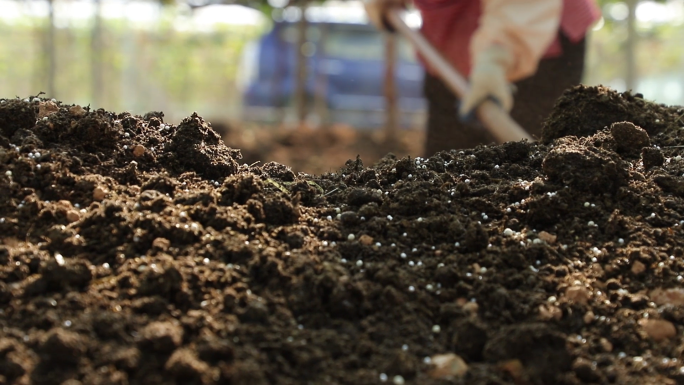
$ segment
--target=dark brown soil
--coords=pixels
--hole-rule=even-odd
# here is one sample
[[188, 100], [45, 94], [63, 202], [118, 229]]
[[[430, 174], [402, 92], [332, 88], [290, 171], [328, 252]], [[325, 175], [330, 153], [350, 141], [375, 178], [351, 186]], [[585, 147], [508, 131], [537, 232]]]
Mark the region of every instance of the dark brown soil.
[[[546, 125], [542, 145], [523, 142], [441, 153], [429, 159], [385, 157], [371, 168], [353, 159], [334, 172], [315, 176], [293, 172], [288, 166], [271, 162], [250, 166], [198, 116], [192, 115], [177, 126], [165, 124], [161, 113], [136, 116], [91, 110], [46, 100], [0, 99], [0, 384], [446, 384], [684, 384], [684, 291], [661, 291], [681, 287], [684, 281], [684, 159], [684, 109], [655, 105], [630, 94], [619, 94], [601, 87], [580, 87], [566, 93]], [[456, 353], [469, 365], [461, 377], [455, 366], [435, 371], [437, 355]]]
[[359, 130], [341, 124], [325, 128], [312, 128], [304, 125], [295, 128], [283, 126], [265, 126], [249, 127], [218, 125], [216, 129], [224, 134], [224, 141], [233, 147], [241, 150], [244, 163], [252, 164], [273, 161], [287, 165], [295, 171], [318, 175], [328, 172], [334, 172], [349, 159], [358, 155], [367, 163], [373, 164], [391, 152], [398, 157], [417, 156], [423, 153], [424, 131], [420, 129], [402, 129], [395, 140], [386, 140], [385, 133], [381, 130]]

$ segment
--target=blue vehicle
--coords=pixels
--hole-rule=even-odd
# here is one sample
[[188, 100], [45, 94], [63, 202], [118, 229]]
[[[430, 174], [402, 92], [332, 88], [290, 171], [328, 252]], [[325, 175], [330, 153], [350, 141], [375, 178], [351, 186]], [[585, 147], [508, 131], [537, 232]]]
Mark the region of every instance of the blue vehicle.
[[[343, 123], [359, 128], [376, 128], [385, 125], [384, 73], [385, 69], [383, 35], [367, 24], [321, 21], [310, 21], [306, 32], [307, 40], [300, 49], [308, 59], [306, 89], [309, 117], [316, 121], [328, 124]], [[275, 22], [271, 31], [246, 48], [242, 67], [244, 121], [277, 123], [293, 115], [293, 99], [297, 75], [297, 22]], [[424, 119], [425, 103], [422, 94], [424, 71], [408, 42], [398, 39], [395, 82], [396, 86], [400, 127], [421, 127]]]

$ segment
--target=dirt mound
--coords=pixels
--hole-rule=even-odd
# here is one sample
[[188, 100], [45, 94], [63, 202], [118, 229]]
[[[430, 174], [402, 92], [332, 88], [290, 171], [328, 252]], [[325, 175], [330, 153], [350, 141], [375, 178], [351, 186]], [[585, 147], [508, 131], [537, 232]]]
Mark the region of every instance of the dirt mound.
[[387, 156], [370, 168], [359, 159], [347, 161], [338, 171], [314, 176], [295, 173], [283, 164], [239, 165], [240, 152], [226, 146], [208, 124], [195, 114], [176, 126], [165, 124], [160, 113], [137, 116], [96, 111], [43, 99], [0, 99], [0, 383], [19, 384], [254, 384], [347, 383], [580, 384], [584, 383], [683, 384], [684, 296], [679, 288], [684, 280], [684, 163], [682, 159], [681, 116], [677, 108], [660, 106], [600, 87], [580, 87], [567, 92], [545, 128], [546, 144], [520, 142], [440, 153], [429, 159]]
[[630, 122], [647, 131], [649, 135], [654, 136], [666, 130], [677, 130], [681, 125], [681, 119], [684, 109], [680, 106], [669, 106], [652, 103], [643, 99], [643, 94], [633, 94], [629, 92], [619, 93], [615, 92], [609, 88], [601, 86], [579, 86], [565, 92], [557, 102], [553, 112], [543, 125], [541, 141], [547, 143], [555, 139], [568, 135], [589, 136], [617, 122], [625, 121]]
[[232, 146], [241, 150], [245, 163], [252, 164], [259, 162], [263, 163], [273, 161], [287, 165], [297, 172], [305, 172], [311, 174], [321, 174], [337, 170], [345, 161], [358, 155], [368, 162], [375, 163], [390, 152], [400, 157], [421, 155], [423, 151], [424, 131], [416, 129], [401, 130], [398, 134], [396, 140], [387, 140], [382, 130], [359, 130], [343, 125], [335, 125], [327, 128], [312, 128], [307, 126], [291, 127], [278, 127], [266, 126], [239, 128], [223, 127], [224, 141]]

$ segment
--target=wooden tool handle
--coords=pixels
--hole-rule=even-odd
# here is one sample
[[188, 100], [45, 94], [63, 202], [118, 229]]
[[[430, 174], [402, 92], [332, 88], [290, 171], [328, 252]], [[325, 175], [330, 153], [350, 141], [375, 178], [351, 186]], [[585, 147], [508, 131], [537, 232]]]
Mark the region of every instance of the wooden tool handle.
[[[469, 86], [467, 82], [435, 48], [418, 32], [410, 28], [401, 18], [400, 9], [392, 9], [387, 14], [387, 20], [395, 30], [410, 41], [422, 56], [439, 75], [451, 90], [461, 99], [469, 92]], [[532, 141], [532, 137], [502, 109], [489, 99], [479, 105], [476, 112], [479, 119], [500, 143], [525, 139]]]

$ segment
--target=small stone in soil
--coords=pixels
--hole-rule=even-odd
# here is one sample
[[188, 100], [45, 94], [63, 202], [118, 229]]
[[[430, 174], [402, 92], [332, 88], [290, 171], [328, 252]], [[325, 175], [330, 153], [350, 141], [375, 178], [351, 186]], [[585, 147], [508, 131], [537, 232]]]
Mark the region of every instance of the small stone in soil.
[[569, 302], [582, 305], [586, 305], [588, 301], [591, 296], [589, 290], [582, 286], [572, 286], [567, 288], [565, 292], [565, 297]]
[[631, 271], [634, 275], [639, 275], [645, 271], [646, 270], [646, 266], [641, 262], [640, 261], [636, 261], [632, 264]]
[[93, 191], [93, 200], [98, 201], [102, 201], [106, 196], [107, 192], [105, 188], [98, 186]]
[[69, 210], [68, 212], [67, 210], [66, 217], [67, 221], [71, 223], [78, 221], [80, 219], [80, 215], [78, 211], [74, 210]]
[[665, 320], [649, 319], [639, 319], [639, 324], [646, 333], [650, 338], [657, 342], [665, 340], [674, 337], [677, 333], [675, 326], [670, 322]]
[[132, 147], [132, 152], [135, 157], [139, 157], [145, 154], [146, 150], [146, 149], [144, 146], [140, 145], [136, 145]]
[[427, 373], [431, 378], [436, 379], [448, 380], [464, 376], [468, 370], [468, 366], [464, 360], [459, 356], [452, 353], [436, 355], [430, 357], [430, 362], [434, 368]]

